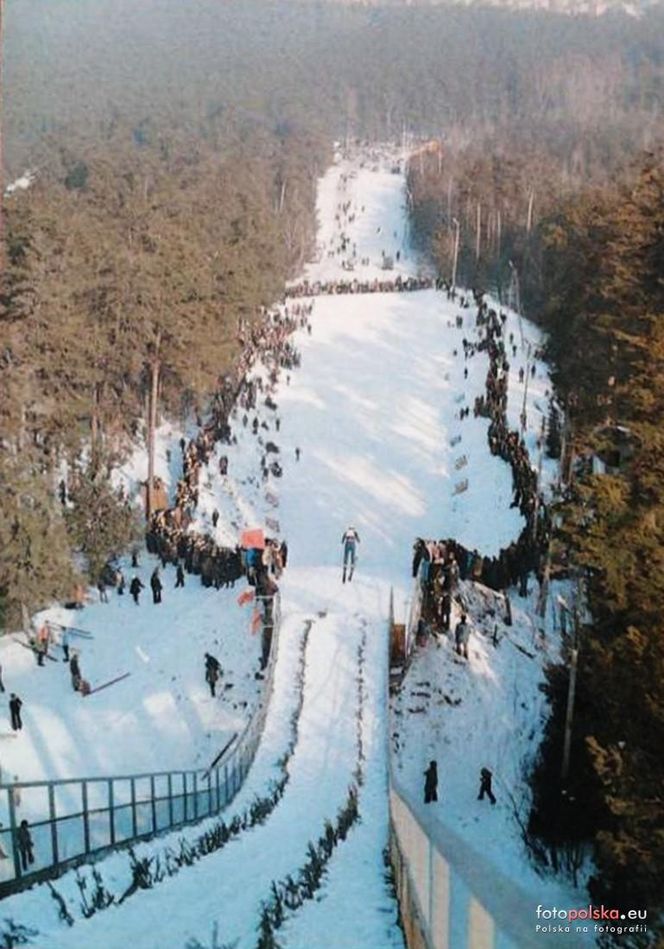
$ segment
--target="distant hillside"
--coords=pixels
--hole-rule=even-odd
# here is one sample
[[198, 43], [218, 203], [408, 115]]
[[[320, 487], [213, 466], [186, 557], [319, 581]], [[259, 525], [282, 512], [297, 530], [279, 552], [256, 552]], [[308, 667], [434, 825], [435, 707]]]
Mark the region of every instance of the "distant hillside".
[[509, 10], [539, 10], [575, 16], [579, 15], [598, 16], [613, 12], [619, 12], [638, 17], [642, 15], [646, 9], [660, 4], [662, 0], [327, 0], [327, 2], [350, 6], [370, 7], [389, 6], [401, 7], [451, 5], [470, 7], [497, 7]]
[[238, 120], [282, 136], [287, 129], [315, 129], [327, 136], [394, 140], [404, 129], [417, 135], [445, 138], [447, 144], [471, 134], [476, 141], [499, 130], [562, 156], [575, 176], [597, 166], [611, 167], [626, 151], [650, 147], [661, 132], [661, 91], [664, 86], [664, 9], [660, 2], [638, 17], [619, 12], [599, 17], [571, 16], [540, 9], [509, 10], [506, 5], [556, 3], [572, 9], [596, 0], [501, 0], [492, 6], [390, 0], [385, 6], [365, 6], [363, 0], [243, 0], [239, 4], [205, 0], [151, 0], [146, 4], [129, 0], [6, 0], [3, 122], [7, 173], [14, 178], [43, 161], [33, 154], [35, 143], [52, 134], [105, 136], [120, 116], [142, 137], [146, 123], [184, 124], [194, 136], [211, 121]]

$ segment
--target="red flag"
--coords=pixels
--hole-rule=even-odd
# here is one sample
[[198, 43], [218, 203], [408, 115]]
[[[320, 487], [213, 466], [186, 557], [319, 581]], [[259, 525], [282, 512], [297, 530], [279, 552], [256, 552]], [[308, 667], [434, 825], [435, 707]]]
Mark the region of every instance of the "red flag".
[[241, 546], [245, 549], [264, 549], [265, 547], [264, 531], [260, 529], [250, 529], [242, 532], [241, 539]]
[[242, 606], [249, 602], [253, 601], [255, 595], [254, 591], [250, 589], [246, 589], [238, 596], [237, 601], [238, 606]]

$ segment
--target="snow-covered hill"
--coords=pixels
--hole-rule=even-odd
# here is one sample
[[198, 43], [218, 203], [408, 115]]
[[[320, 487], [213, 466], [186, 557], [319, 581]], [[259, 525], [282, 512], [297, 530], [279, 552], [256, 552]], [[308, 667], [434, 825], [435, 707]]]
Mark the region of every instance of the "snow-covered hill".
[[[318, 296], [311, 317], [312, 331], [300, 330], [294, 340], [303, 357], [300, 369], [282, 373], [273, 396], [278, 409], [259, 411], [269, 430], [233, 421], [237, 444], [225, 447], [229, 476], [219, 477], [217, 451], [203, 475], [197, 527], [209, 530], [213, 508], [221, 512], [216, 536], [233, 539], [243, 526], [265, 525], [289, 541], [289, 565], [281, 581], [283, 618], [273, 694], [265, 735], [245, 786], [225, 817], [229, 821], [286, 776], [281, 798], [262, 823], [244, 830], [220, 850], [121, 904], [82, 920], [73, 873], [56, 884], [76, 921], [66, 928], [44, 886], [4, 901], [2, 915], [39, 928], [38, 945], [52, 949], [184, 946], [191, 938], [208, 945], [216, 923], [220, 942], [255, 947], [262, 904], [270, 899], [272, 881], [285, 885], [307, 861], [308, 848], [336, 818], [352, 784], [357, 788], [360, 819], [332, 851], [317, 898], [287, 912], [278, 940], [283, 947], [389, 949], [403, 946], [394, 897], [386, 882], [388, 713], [386, 632], [391, 589], [400, 615], [405, 613], [411, 593], [410, 564], [414, 537], [453, 537], [490, 555], [515, 538], [523, 523], [511, 500], [511, 469], [487, 449], [487, 419], [459, 415], [483, 390], [487, 368], [484, 355], [464, 362], [461, 341], [475, 334], [474, 313], [431, 289], [413, 292]], [[131, 770], [138, 755], [167, 768], [182, 760], [189, 741], [192, 759], [211, 747], [208, 731], [232, 726], [229, 707], [206, 699], [200, 661], [207, 643], [222, 651], [237, 688], [251, 702], [254, 646], [232, 592], [203, 591], [190, 582], [185, 591], [168, 591], [164, 605], [98, 604], [85, 610], [84, 621], [97, 635], [83, 662], [108, 674], [127, 658], [136, 674], [106, 695], [95, 720], [79, 697], [68, 696], [61, 669], [34, 670], [32, 655], [17, 645], [2, 663], [26, 696], [26, 727], [9, 766], [31, 774], [69, 774], [85, 769]], [[488, 716], [496, 712], [519, 721], [505, 776], [514, 793], [519, 761], [530, 752], [540, 724], [541, 705], [534, 700], [549, 645], [526, 667], [507, 640], [498, 651], [478, 639], [468, 667], [455, 668], [448, 650], [430, 650], [417, 659], [411, 684], [431, 677], [434, 664], [461, 705], [431, 709], [431, 720], [416, 716], [427, 734], [419, 741], [404, 727], [399, 762], [408, 783], [415, 788], [437, 742], [447, 773], [441, 816], [476, 838], [473, 821], [460, 821], [472, 782], [448, 732], [474, 735], [474, 747], [481, 749]], [[406, 241], [403, 173], [394, 173], [400, 156], [376, 151], [337, 161], [319, 185], [319, 258], [306, 269], [309, 280], [386, 277], [384, 257], [392, 257], [404, 277], [421, 270]], [[509, 313], [506, 333], [513, 332], [519, 355], [512, 361], [509, 416], [516, 425], [524, 393], [517, 372], [540, 339], [538, 332]], [[534, 456], [549, 383], [545, 366], [538, 361], [528, 392], [528, 445]], [[518, 829], [501, 800], [487, 832], [506, 841], [508, 872], [519, 875], [526, 856], [518, 849]], [[360, 559], [352, 583], [341, 583], [341, 534], [351, 522], [360, 533]], [[122, 893], [129, 878], [127, 855], [116, 855], [98, 865], [109, 892]], [[267, 436], [278, 445], [283, 477], [262, 483], [259, 467]], [[141, 846], [138, 854], [156, 855], [201, 831], [194, 828]], [[526, 613], [511, 635], [521, 645], [533, 636]], [[459, 455], [464, 454], [467, 491], [457, 492]], [[91, 735], [95, 722], [113, 736], [109, 741]], [[355, 270], [346, 269], [355, 249]], [[337, 253], [344, 234], [347, 251]], [[545, 464], [545, 482], [554, 475]]]

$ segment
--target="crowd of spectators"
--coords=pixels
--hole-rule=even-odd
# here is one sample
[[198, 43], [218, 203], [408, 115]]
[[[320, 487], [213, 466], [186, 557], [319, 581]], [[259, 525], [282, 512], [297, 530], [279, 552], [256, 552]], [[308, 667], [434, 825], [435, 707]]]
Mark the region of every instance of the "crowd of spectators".
[[443, 631], [449, 630], [452, 602], [455, 597], [459, 580], [475, 580], [497, 591], [506, 591], [509, 587], [518, 585], [520, 595], [527, 595], [527, 575], [534, 570], [541, 580], [544, 560], [550, 542], [551, 518], [539, 488], [538, 473], [533, 467], [523, 436], [518, 431], [510, 429], [506, 413], [509, 365], [505, 337], [506, 315], [489, 308], [481, 293], [474, 293], [478, 309], [476, 324], [480, 331], [480, 339], [475, 344], [463, 339], [463, 351], [466, 359], [480, 351], [487, 351], [489, 363], [484, 394], [475, 399], [475, 414], [489, 418], [488, 438], [490, 451], [507, 462], [512, 470], [513, 507], [518, 507], [526, 522], [517, 539], [493, 557], [483, 555], [476, 549], [470, 550], [454, 539], [432, 540], [416, 539], [412, 567], [414, 577], [418, 577], [422, 588], [422, 619]]
[[306, 280], [300, 283], [287, 287], [286, 292], [287, 297], [311, 297], [321, 295], [337, 295], [398, 292], [409, 292], [432, 288], [436, 285], [435, 279], [429, 276], [405, 277], [398, 275], [388, 279], [384, 278], [322, 281], [310, 282]]
[[[291, 370], [299, 365], [300, 356], [290, 337], [297, 328], [309, 328], [313, 302], [299, 302], [268, 311], [263, 309], [260, 321], [250, 326], [243, 322], [238, 325], [238, 340], [241, 345], [241, 352], [233, 371], [220, 378], [218, 388], [212, 398], [209, 418], [205, 422], [198, 416], [198, 434], [188, 441], [181, 439], [182, 475], [176, 484], [174, 506], [153, 511], [145, 534], [148, 551], [159, 556], [164, 566], [169, 563], [201, 577], [203, 585], [217, 588], [233, 586], [244, 574], [262, 597], [272, 596], [277, 589], [275, 578], [283, 570], [286, 547], [268, 539], [265, 550], [248, 552], [236, 547], [220, 546], [209, 533], [197, 533], [190, 528], [199, 500], [199, 483], [202, 470], [210, 461], [217, 443], [230, 444], [234, 441], [230, 424], [231, 413], [236, 409], [242, 412], [242, 423], [258, 435], [261, 427], [279, 429], [278, 408], [271, 395], [280, 370]], [[263, 475], [282, 473], [277, 461], [267, 461], [269, 447], [278, 453], [277, 445], [269, 441], [262, 460]], [[256, 413], [251, 424], [249, 414], [257, 412], [259, 398], [271, 413], [271, 422], [260, 422]], [[219, 468], [222, 477], [228, 473], [228, 455], [220, 455]], [[260, 366], [265, 374], [251, 373], [255, 366]]]

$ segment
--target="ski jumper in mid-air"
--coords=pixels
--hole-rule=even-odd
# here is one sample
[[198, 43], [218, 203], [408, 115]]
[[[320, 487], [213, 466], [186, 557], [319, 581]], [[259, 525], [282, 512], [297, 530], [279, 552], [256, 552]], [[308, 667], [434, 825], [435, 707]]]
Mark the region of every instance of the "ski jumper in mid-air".
[[348, 580], [351, 581], [353, 576], [356, 560], [357, 545], [360, 541], [359, 535], [354, 527], [350, 526], [343, 535], [341, 541], [343, 548], [343, 567], [342, 582], [345, 583], [347, 578], [347, 570], [348, 572]]

